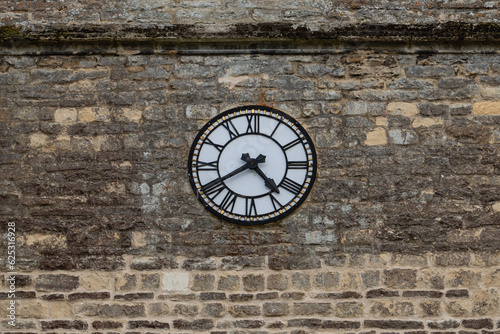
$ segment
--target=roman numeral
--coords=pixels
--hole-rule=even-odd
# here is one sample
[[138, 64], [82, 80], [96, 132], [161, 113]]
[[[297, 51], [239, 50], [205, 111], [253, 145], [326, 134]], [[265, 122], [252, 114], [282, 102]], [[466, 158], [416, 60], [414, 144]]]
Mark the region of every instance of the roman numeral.
[[303, 187], [302, 186], [302, 185], [288, 178], [284, 178], [279, 186], [290, 192], [296, 195], [298, 195], [301, 191]]
[[199, 171], [217, 171], [218, 165], [217, 161], [207, 162], [198, 161], [197, 163], [197, 167]]
[[208, 138], [207, 138], [205, 142], [205, 143], [213, 146], [218, 150], [221, 152], [223, 150], [224, 146], [219, 144], [214, 143], [213, 141]]
[[228, 132], [231, 139], [232, 139], [235, 137], [239, 136], [239, 133], [234, 125], [231, 121], [232, 120], [228, 120], [224, 122], [223, 121], [222, 125]]
[[275, 211], [276, 211], [282, 208], [283, 206], [272, 194], [268, 195], [270, 196], [271, 202], [273, 206]]
[[246, 201], [245, 210], [245, 215], [248, 216], [257, 216], [257, 212], [255, 202], [256, 201], [252, 198], [248, 199], [247, 197]]
[[246, 133], [259, 133], [260, 131], [260, 116], [258, 115], [254, 115], [250, 114], [252, 115], [246, 115], [246, 118], [248, 123]]
[[230, 191], [228, 191], [228, 192], [224, 197], [220, 205], [220, 208], [225, 211], [228, 211], [233, 212], [236, 200], [237, 200], [237, 195], [234, 193]]
[[309, 166], [308, 161], [289, 161], [287, 165], [288, 167], [288, 169], [308, 169]]
[[278, 123], [272, 132], [270, 136], [273, 137], [279, 126], [280, 126], [281, 122], [278, 122]]
[[283, 147], [283, 148], [285, 151], [300, 143], [301, 143], [301, 139], [299, 138], [298, 138], [295, 140], [290, 142], [284, 146]]
[[210, 197], [214, 198], [217, 197], [226, 187], [221, 178], [218, 178], [202, 186], [201, 189], [206, 195], [209, 195], [216, 194]]

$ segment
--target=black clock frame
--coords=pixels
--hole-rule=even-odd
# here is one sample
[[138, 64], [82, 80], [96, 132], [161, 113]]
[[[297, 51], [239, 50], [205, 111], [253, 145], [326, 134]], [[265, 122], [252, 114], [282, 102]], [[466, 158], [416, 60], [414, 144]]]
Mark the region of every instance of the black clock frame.
[[[218, 114], [205, 124], [198, 133], [193, 142], [189, 153], [188, 164], [188, 173], [191, 186], [193, 191], [202, 205], [211, 213], [217, 217], [231, 223], [248, 226], [268, 224], [282, 219], [294, 212], [307, 198], [312, 189], [316, 178], [317, 168], [317, 157], [313, 141], [307, 132], [298, 121], [289, 115], [282, 111], [271, 107], [256, 105], [249, 105], [247, 106], [237, 107]], [[297, 127], [309, 145], [313, 161], [312, 166], [312, 171], [306, 173], [306, 178], [310, 178], [310, 184], [304, 191], [303, 195], [298, 199], [296, 203], [279, 215], [274, 217], [244, 221], [222, 214], [213, 208], [199, 195], [193, 174], [193, 156], [200, 138], [210, 126], [214, 125], [220, 119], [236, 112], [255, 109], [270, 112], [278, 115], [289, 121], [293, 126]], [[256, 134], [264, 136], [276, 141], [275, 139], [268, 135], [260, 133], [247, 133], [239, 135], [225, 143], [217, 158], [217, 162], [219, 161], [221, 154], [225, 147], [235, 139], [248, 134]], [[272, 190], [261, 195], [255, 196], [248, 196], [242, 195], [230, 190], [234, 194], [241, 198], [244, 198], [248, 207], [248, 199], [253, 199], [271, 195], [272, 196]], [[276, 185], [281, 186], [286, 178], [289, 169], [294, 169], [293, 167], [289, 168], [289, 161], [285, 152], [287, 164], [283, 179]], [[287, 124], [282, 119], [275, 119], [279, 122], [285, 124], [289, 128], [291, 124]], [[285, 151], [282, 145], [277, 143], [283, 151]], [[218, 168], [216, 173], [221, 177]], [[200, 167], [196, 166], [197, 174]], [[255, 217], [261, 217], [266, 215], [258, 215]], [[214, 199], [217, 195], [210, 198]], [[283, 206], [287, 206], [289, 202]]]

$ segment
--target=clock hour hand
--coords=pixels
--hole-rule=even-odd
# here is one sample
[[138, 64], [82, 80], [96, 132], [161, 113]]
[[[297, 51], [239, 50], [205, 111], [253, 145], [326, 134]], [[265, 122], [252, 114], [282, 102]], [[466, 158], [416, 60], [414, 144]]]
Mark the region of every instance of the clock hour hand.
[[278, 193], [280, 192], [275, 182], [272, 178], [268, 178], [261, 169], [258, 166], [253, 169], [264, 179], [265, 186], [269, 188], [275, 192]]
[[251, 159], [248, 153], [244, 153], [243, 155], [242, 153], [242, 160], [246, 161], [249, 166], [249, 168], [254, 170], [263, 178], [265, 182], [265, 186], [269, 188], [279, 194], [279, 190], [276, 184], [273, 179], [267, 177], [264, 173], [258, 166], [259, 163], [264, 163], [266, 158], [264, 155], [260, 154], [259, 155], [256, 159]]
[[243, 153], [241, 159], [249, 164], [249, 168], [253, 168], [259, 165], [257, 164], [260, 163], [265, 163], [266, 156], [265, 156], [261, 154], [256, 158], [255, 159], [251, 159], [249, 154], [247, 153]]

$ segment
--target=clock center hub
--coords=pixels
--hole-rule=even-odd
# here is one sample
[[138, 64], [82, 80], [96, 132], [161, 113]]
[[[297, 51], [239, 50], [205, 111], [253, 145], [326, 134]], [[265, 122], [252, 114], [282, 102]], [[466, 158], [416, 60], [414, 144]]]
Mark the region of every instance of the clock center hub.
[[[282, 149], [275, 140], [267, 136], [259, 134], [251, 134], [238, 137], [233, 140], [227, 145], [221, 153], [218, 162], [218, 172], [221, 177], [230, 173], [241, 166], [248, 164], [248, 169], [223, 181], [229, 189], [235, 193], [244, 196], [254, 197], [267, 194], [271, 191], [262, 178], [256, 171], [257, 167], [269, 178], [278, 183], [284, 178], [286, 171], [286, 157]], [[242, 154], [248, 153], [251, 158], [248, 162], [242, 161]], [[256, 159], [260, 155], [265, 156], [265, 161]]]

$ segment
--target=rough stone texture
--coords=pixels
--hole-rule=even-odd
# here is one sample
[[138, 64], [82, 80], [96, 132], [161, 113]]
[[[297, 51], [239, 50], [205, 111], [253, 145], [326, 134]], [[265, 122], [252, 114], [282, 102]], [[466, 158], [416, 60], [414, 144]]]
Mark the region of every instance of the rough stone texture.
[[[0, 0], [0, 189], [1, 253], [7, 254], [7, 222], [16, 224], [16, 296], [18, 323], [14, 329], [6, 323], [10, 284], [3, 274], [0, 295], [0, 332], [102, 332], [125, 333], [175, 332], [190, 333], [385, 333], [497, 333], [500, 329], [500, 110], [499, 1], [266, 1], [71, 1], [57, 2]], [[266, 105], [282, 109], [300, 121], [315, 142], [319, 161], [317, 180], [307, 201], [292, 216], [267, 226], [239, 227], [217, 220], [201, 207], [190, 188], [185, 167], [189, 148], [197, 132], [212, 117], [232, 107], [252, 104]], [[6, 269], [5, 255], [0, 264]]]

